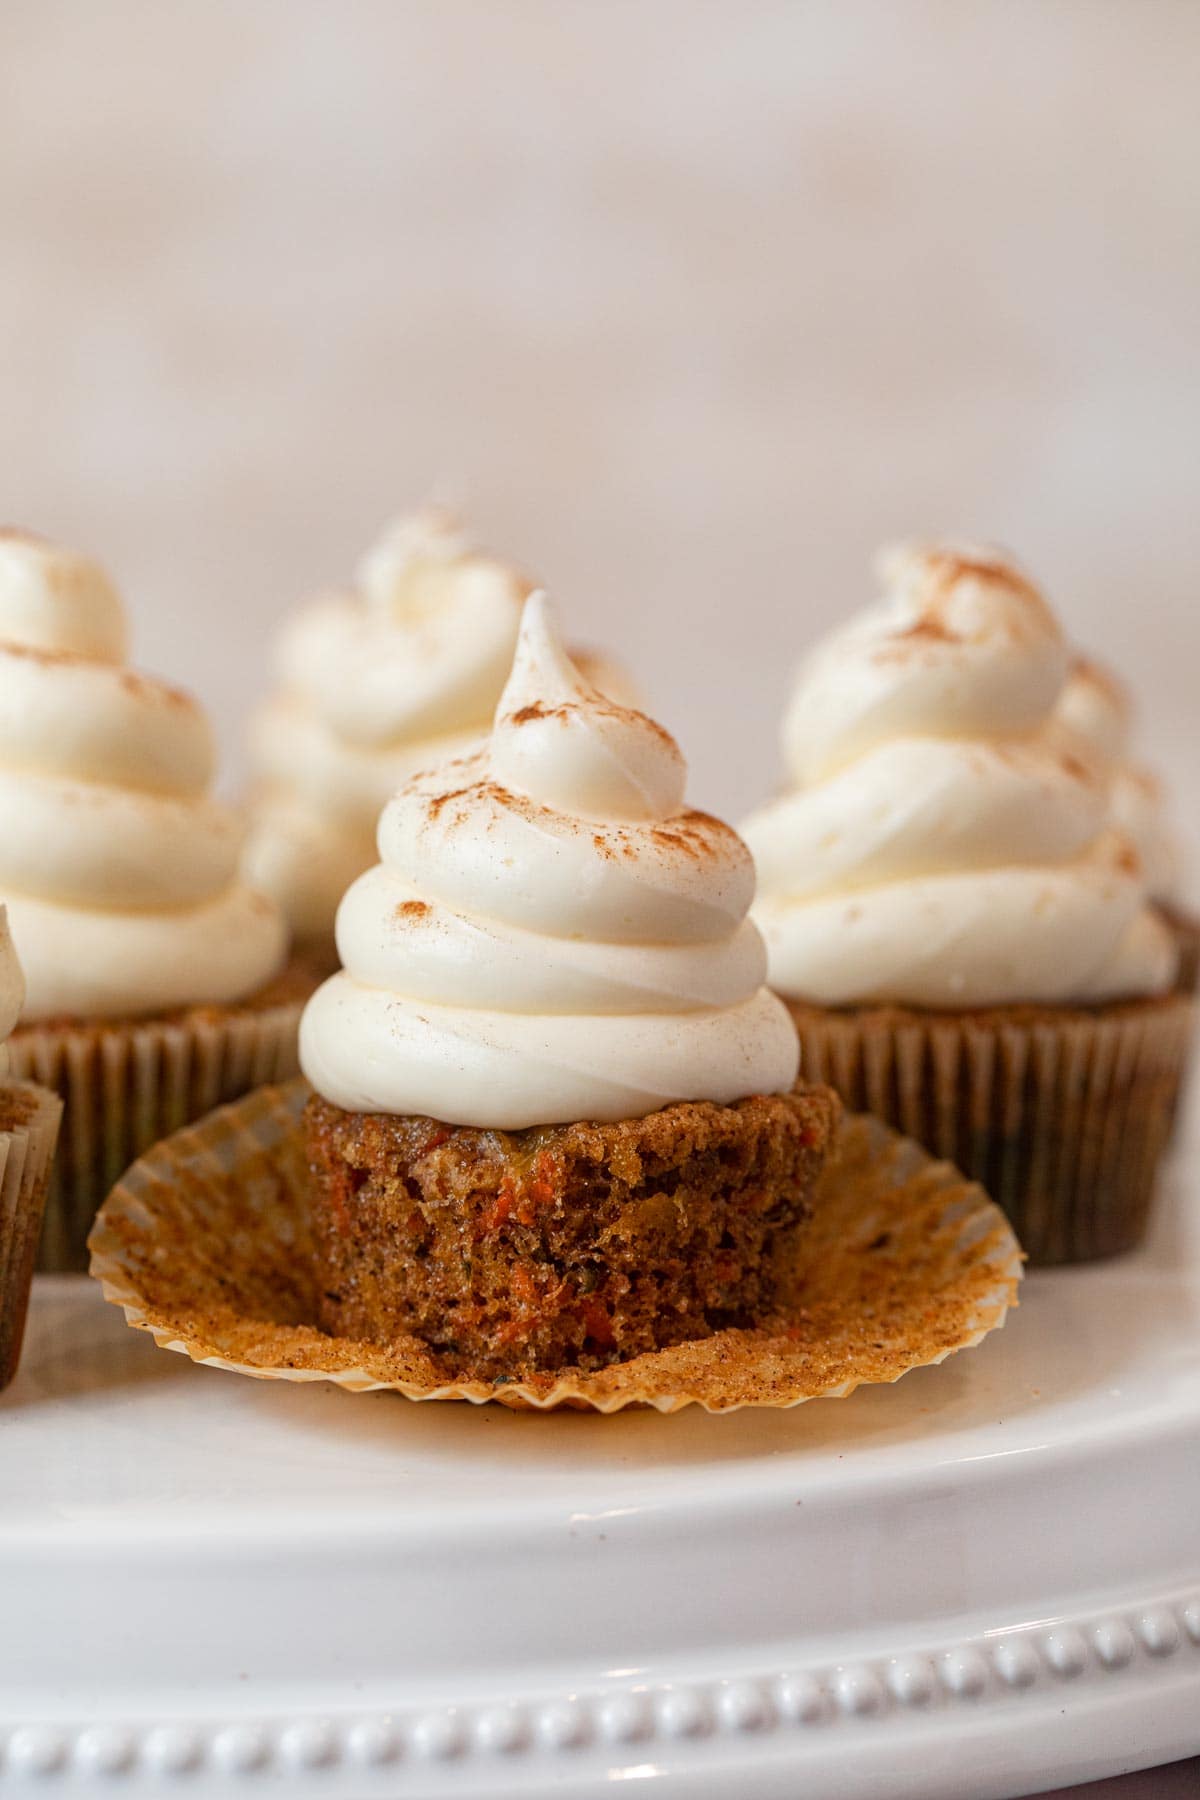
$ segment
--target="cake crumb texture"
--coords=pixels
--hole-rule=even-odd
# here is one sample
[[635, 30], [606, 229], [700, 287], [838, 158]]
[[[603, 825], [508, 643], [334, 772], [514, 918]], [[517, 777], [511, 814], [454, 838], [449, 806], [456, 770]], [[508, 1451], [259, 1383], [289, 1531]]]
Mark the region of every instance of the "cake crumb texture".
[[447, 1126], [427, 1117], [348, 1113], [313, 1095], [305, 1112], [323, 1328], [335, 1335], [383, 1343], [414, 1333], [452, 1370], [490, 1378], [567, 1366], [588, 1369], [770, 1318], [839, 1115], [839, 1103], [828, 1088], [802, 1086], [789, 1095], [753, 1096], [731, 1106], [689, 1101], [616, 1124], [579, 1123], [510, 1132]]

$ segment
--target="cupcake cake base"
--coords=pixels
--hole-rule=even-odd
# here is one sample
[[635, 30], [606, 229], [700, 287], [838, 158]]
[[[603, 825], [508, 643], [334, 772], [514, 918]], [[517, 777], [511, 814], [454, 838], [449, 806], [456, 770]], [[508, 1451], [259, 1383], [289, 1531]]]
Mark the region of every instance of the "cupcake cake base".
[[91, 1236], [92, 1272], [132, 1325], [193, 1360], [268, 1380], [329, 1381], [352, 1390], [392, 1389], [416, 1400], [464, 1400], [543, 1410], [564, 1405], [611, 1413], [639, 1403], [670, 1413], [694, 1403], [714, 1413], [750, 1406], [791, 1407], [813, 1398], [843, 1396], [864, 1382], [887, 1382], [969, 1346], [1003, 1323], [1020, 1279], [1021, 1252], [1005, 1219], [975, 1184], [871, 1119], [847, 1119], [812, 1195], [812, 1218], [798, 1236], [785, 1299], [757, 1329], [731, 1329], [591, 1371], [571, 1367], [517, 1378], [463, 1379], [414, 1335], [385, 1344], [332, 1335], [321, 1328], [321, 1277], [301, 1116], [310, 1090], [299, 1082], [250, 1095], [158, 1146], [131, 1169], [101, 1209]]
[[771, 1313], [809, 1208], [807, 1196], [828, 1150], [840, 1107], [827, 1088], [802, 1088], [792, 1095], [755, 1096], [731, 1106], [689, 1102], [614, 1124], [582, 1123], [509, 1132], [449, 1127], [429, 1118], [346, 1113], [314, 1094], [305, 1111], [305, 1126], [314, 1181], [312, 1208], [321, 1281], [321, 1322], [332, 1334], [386, 1342], [413, 1333], [458, 1371], [487, 1377], [569, 1366], [585, 1369], [760, 1320]]

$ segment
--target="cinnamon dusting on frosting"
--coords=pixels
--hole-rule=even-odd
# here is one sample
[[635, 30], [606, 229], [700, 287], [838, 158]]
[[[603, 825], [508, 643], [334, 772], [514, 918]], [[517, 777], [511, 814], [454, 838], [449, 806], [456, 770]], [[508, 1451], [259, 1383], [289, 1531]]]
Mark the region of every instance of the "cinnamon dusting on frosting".
[[1105, 694], [1115, 706], [1123, 711], [1129, 707], [1129, 692], [1125, 684], [1113, 672], [1086, 655], [1077, 655], [1071, 663], [1070, 678], [1093, 686]]
[[1084, 762], [1069, 751], [1063, 751], [1059, 757], [1059, 766], [1074, 779], [1083, 782], [1090, 782], [1093, 778], [1092, 772]]
[[94, 561], [26, 531], [9, 528], [0, 533], [0, 669], [6, 704], [0, 711], [0, 765], [7, 808], [0, 833], [0, 890], [9, 892], [12, 926], [29, 982], [23, 1018], [126, 1018], [167, 1012], [182, 1005], [235, 1003], [266, 984], [284, 959], [286, 928], [275, 906], [237, 880], [241, 822], [211, 797], [213, 742], [204, 711], [188, 693], [127, 666], [125, 609], [109, 577]]
[[[755, 917], [765, 932], [776, 989], [826, 1007], [888, 1002], [932, 1007], [1092, 1000], [1161, 991], [1171, 980], [1173, 945], [1146, 903], [1145, 864], [1122, 839], [1123, 817], [1110, 806], [1107, 742], [1115, 733], [1100, 682], [1070, 714], [1061, 705], [1070, 657], [1059, 623], [1034, 584], [1001, 553], [936, 545], [901, 548], [879, 559], [882, 596], [815, 647], [801, 667], [785, 721], [785, 750], [796, 787], [760, 810], [744, 827], [760, 877]], [[851, 892], [863, 915], [851, 941], [841, 902]]]
[[[339, 908], [337, 938], [344, 967], [311, 1000], [302, 1027], [302, 1065], [317, 1090], [336, 1105], [363, 1111], [412, 1112], [487, 1129], [639, 1117], [681, 1096], [718, 1100], [784, 1090], [794, 1081], [798, 1049], [786, 1013], [765, 987], [762, 940], [745, 918], [754, 886], [751, 858], [736, 832], [686, 805], [684, 762], [670, 734], [592, 690], [565, 653], [544, 595], [527, 603], [517, 652], [486, 749], [402, 785], [383, 812], [377, 838], [380, 862], [351, 885]], [[436, 931], [400, 931], [416, 896], [436, 903]]]
[[138, 698], [157, 700], [167, 705], [180, 709], [195, 710], [198, 705], [195, 699], [186, 691], [155, 678], [130, 669], [121, 669], [118, 674], [118, 681], [125, 691]]

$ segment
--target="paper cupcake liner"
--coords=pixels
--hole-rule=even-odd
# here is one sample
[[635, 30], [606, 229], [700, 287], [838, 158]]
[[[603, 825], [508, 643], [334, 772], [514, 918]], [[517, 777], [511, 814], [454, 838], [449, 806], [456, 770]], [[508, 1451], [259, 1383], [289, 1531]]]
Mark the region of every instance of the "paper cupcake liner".
[[1021, 1251], [1006, 1220], [976, 1185], [870, 1118], [848, 1119], [814, 1194], [814, 1218], [799, 1235], [794, 1287], [785, 1310], [760, 1330], [728, 1331], [591, 1372], [568, 1369], [518, 1380], [484, 1381], [449, 1376], [426, 1345], [408, 1336], [385, 1345], [326, 1335], [319, 1328], [309, 1182], [300, 1118], [308, 1088], [299, 1082], [255, 1093], [161, 1143], [129, 1171], [101, 1209], [91, 1235], [91, 1269], [130, 1324], [197, 1362], [264, 1379], [330, 1381], [353, 1391], [392, 1389], [414, 1400], [462, 1400], [544, 1410], [563, 1405], [609, 1413], [637, 1403], [671, 1413], [692, 1403], [714, 1413], [750, 1406], [791, 1407], [817, 1397], [844, 1397], [862, 1383], [887, 1382], [971, 1346], [1002, 1323], [1021, 1277]]
[[0, 1082], [0, 1113], [15, 1121], [9, 1129], [0, 1129], [0, 1390], [13, 1378], [18, 1363], [52, 1160], [63, 1110], [59, 1096], [29, 1082]]
[[1163, 907], [1162, 912], [1175, 937], [1179, 960], [1176, 986], [1180, 992], [1195, 996], [1200, 986], [1200, 918], [1181, 909]]
[[297, 1072], [297, 1037], [303, 1001], [297, 998], [275, 1006], [199, 1009], [171, 1020], [20, 1028], [8, 1044], [13, 1073], [56, 1091], [66, 1105], [61, 1140], [51, 1180], [38, 1264], [46, 1272], [87, 1270], [87, 1236], [99, 1204], [126, 1168], [153, 1144], [220, 1105], [259, 1086], [287, 1079]]
[[[1179, 959], [1177, 982], [1178, 991], [1195, 999], [1200, 985], [1200, 920], [1194, 915], [1175, 909], [1165, 910], [1165, 916], [1175, 936]], [[1184, 1100], [1190, 1089], [1189, 1075], [1194, 1065], [1197, 1026], [1200, 1022], [1200, 1013], [1193, 1007], [1192, 1030], [1176, 1105], [1172, 1109], [1173, 1134], [1178, 1127]]]
[[1160, 1158], [1168, 1141], [1191, 1032], [1191, 1004], [1183, 995], [1087, 1010], [1024, 1007], [958, 1016], [884, 1008], [841, 1013], [789, 1004], [800, 1034], [804, 1078], [829, 1082], [853, 1110], [867, 1111], [962, 1167], [1005, 1209], [1032, 1263], [1059, 1264], [1095, 1259], [1132, 1249], [1145, 1235]]

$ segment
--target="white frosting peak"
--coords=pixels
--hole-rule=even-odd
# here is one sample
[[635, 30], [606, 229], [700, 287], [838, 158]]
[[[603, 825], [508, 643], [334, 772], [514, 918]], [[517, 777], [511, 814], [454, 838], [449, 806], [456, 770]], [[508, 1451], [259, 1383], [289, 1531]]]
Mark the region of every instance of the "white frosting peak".
[[877, 568], [885, 583], [884, 597], [825, 638], [801, 667], [784, 724], [784, 748], [789, 771], [798, 782], [815, 780], [848, 762], [871, 744], [910, 733], [947, 736], [1015, 736], [1035, 728], [1052, 705], [1066, 671], [1067, 653], [1057, 624], [1037, 589], [997, 552], [972, 548], [904, 546], [881, 554]]
[[540, 803], [595, 820], [645, 820], [665, 817], [682, 809], [687, 768], [673, 739], [645, 715], [607, 700], [581, 676], [561, 644], [550, 600], [540, 591], [527, 601], [514, 664], [496, 714], [490, 748], [492, 769], [500, 782]]
[[787, 1012], [765, 991], [763, 942], [745, 916], [754, 889], [751, 857], [730, 827], [683, 807], [683, 763], [671, 739], [649, 720], [598, 695], [575, 671], [557, 639], [548, 602], [538, 594], [527, 605], [515, 665], [486, 749], [415, 777], [390, 801], [379, 824], [380, 863], [352, 885], [339, 910], [337, 935], [344, 971], [325, 984], [307, 1007], [301, 1032], [301, 1063], [318, 1092], [351, 1110], [427, 1114], [457, 1124], [514, 1129], [537, 1124], [637, 1116], [679, 1099], [731, 1100], [792, 1085], [799, 1057]]
[[107, 662], [121, 662], [127, 654], [126, 622], [120, 598], [103, 569], [91, 559], [24, 531], [11, 528], [0, 531], [0, 641], [42, 651], [69, 653]]
[[259, 710], [252, 728], [252, 750], [261, 786], [243, 864], [249, 876], [280, 900], [300, 936], [331, 934], [337, 903], [349, 882], [373, 861], [376, 823], [386, 800], [417, 771], [471, 751], [484, 742], [512, 664], [527, 581], [513, 569], [475, 550], [460, 525], [445, 513], [429, 510], [397, 522], [360, 564], [357, 589], [313, 601], [286, 624], [279, 645], [280, 691]]
[[0, 890], [9, 894], [9, 915], [27, 979], [24, 1018], [117, 1016], [163, 1011], [194, 1002], [230, 1002], [269, 981], [284, 958], [285, 926], [275, 907], [236, 881], [241, 832], [235, 816], [208, 796], [214, 758], [209, 724], [196, 702], [179, 690], [130, 670], [119, 660], [126, 633], [119, 598], [94, 564], [31, 538], [10, 534], [0, 541]]
[[1109, 831], [1108, 770], [1100, 753], [1055, 713], [1067, 668], [1067, 652], [1055, 618], [1031, 582], [996, 552], [938, 547], [890, 552], [880, 560], [884, 597], [830, 636], [802, 663], [785, 721], [783, 745], [795, 787], [748, 820], [743, 831], [759, 865], [760, 893], [754, 913], [768, 943], [772, 983], [782, 992], [827, 1006], [878, 1002], [951, 1007], [1042, 1001], [1084, 1002], [1169, 986], [1174, 960], [1170, 936], [1145, 908], [1145, 875], [1130, 843]]
[[356, 572], [358, 588], [368, 609], [397, 620], [419, 620], [436, 593], [438, 576], [472, 554], [473, 545], [463, 523], [446, 509], [431, 506], [395, 520], [361, 559]]

